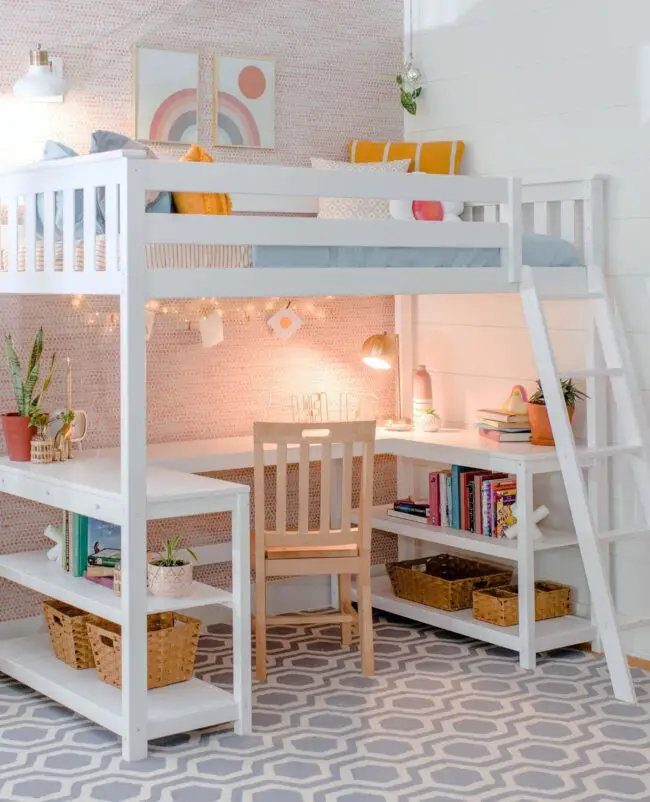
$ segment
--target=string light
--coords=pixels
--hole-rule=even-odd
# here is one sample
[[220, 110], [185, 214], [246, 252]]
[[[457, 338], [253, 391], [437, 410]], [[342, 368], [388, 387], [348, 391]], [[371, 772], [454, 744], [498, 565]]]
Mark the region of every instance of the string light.
[[[234, 306], [229, 305], [224, 308], [221, 301], [215, 298], [204, 297], [197, 299], [180, 302], [176, 304], [150, 300], [146, 302], [145, 309], [154, 316], [163, 315], [172, 320], [180, 330], [191, 331], [199, 331], [199, 322], [217, 312], [225, 319], [229, 317], [236, 321], [249, 323], [254, 320], [268, 321], [270, 315], [281, 309], [291, 309], [302, 317], [322, 320], [327, 317], [326, 308], [319, 306], [312, 300], [302, 300], [298, 303], [291, 298], [284, 300], [279, 297], [267, 298], [256, 303], [250, 302]], [[89, 327], [99, 327], [110, 334], [119, 326], [119, 314], [115, 312], [105, 313], [87, 311], [83, 318]], [[76, 310], [85, 309], [88, 302], [84, 295], [75, 295], [70, 298], [71, 307]]]

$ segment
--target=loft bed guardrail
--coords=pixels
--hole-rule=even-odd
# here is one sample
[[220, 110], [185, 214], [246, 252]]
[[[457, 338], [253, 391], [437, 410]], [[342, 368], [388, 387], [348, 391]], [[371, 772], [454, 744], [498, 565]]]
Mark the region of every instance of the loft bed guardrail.
[[[122, 151], [41, 163], [0, 173], [0, 293], [121, 294], [126, 272], [144, 271], [148, 298], [213, 296], [230, 297], [278, 295], [414, 294], [432, 292], [516, 292], [521, 274], [523, 232], [558, 234], [576, 246], [583, 264], [602, 264], [602, 179], [523, 184], [517, 179], [464, 176], [334, 172], [295, 167], [183, 163], [148, 159], [142, 151]], [[225, 264], [205, 266], [204, 249], [250, 249], [258, 246], [320, 249], [395, 249], [400, 254], [419, 249], [494, 249], [500, 266], [486, 268], [406, 266], [360, 269], [351, 264], [322, 267], [265, 267]], [[309, 217], [319, 197], [399, 200], [422, 198], [464, 202], [463, 224], [376, 219], [336, 220]], [[233, 216], [154, 214], [145, 212], [146, 193], [160, 191], [203, 193], [230, 192], [246, 210], [246, 198], [259, 213]], [[544, 267], [543, 283], [568, 297], [585, 292], [586, 269]], [[181, 253], [180, 263], [153, 255]]]

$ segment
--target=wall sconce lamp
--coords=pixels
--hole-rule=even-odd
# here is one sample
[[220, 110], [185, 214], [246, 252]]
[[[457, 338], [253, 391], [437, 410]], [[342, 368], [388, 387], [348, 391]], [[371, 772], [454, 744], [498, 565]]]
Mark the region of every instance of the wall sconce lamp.
[[384, 428], [396, 431], [407, 431], [412, 428], [410, 421], [402, 417], [402, 380], [399, 353], [399, 335], [385, 333], [369, 336], [362, 345], [362, 359], [365, 364], [374, 369], [385, 370], [395, 369], [397, 386], [397, 419], [385, 421]]
[[59, 57], [50, 58], [47, 51], [42, 50], [39, 43], [36, 50], [30, 51], [30, 65], [28, 71], [16, 81], [13, 87], [14, 96], [20, 98], [33, 101], [54, 102], [63, 102], [64, 96], [68, 88], [63, 76], [63, 60]]

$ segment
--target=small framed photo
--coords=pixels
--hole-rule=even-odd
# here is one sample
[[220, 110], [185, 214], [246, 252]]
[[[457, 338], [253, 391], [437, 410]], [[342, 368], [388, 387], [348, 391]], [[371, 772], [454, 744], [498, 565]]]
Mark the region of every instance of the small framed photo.
[[135, 139], [156, 143], [189, 144], [197, 141], [199, 117], [199, 53], [176, 50], [165, 50], [136, 46], [134, 56], [134, 95]]
[[214, 61], [214, 94], [213, 145], [235, 147], [271, 149], [275, 147], [275, 66], [273, 61], [260, 59], [225, 57], [216, 57]]

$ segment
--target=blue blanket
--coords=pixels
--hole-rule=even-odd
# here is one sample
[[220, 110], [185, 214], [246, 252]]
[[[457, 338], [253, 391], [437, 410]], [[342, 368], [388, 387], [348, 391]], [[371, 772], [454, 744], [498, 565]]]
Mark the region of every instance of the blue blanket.
[[[501, 264], [499, 248], [415, 248], [295, 246], [254, 246], [252, 257], [252, 266], [261, 268], [272, 267], [294, 267], [298, 268], [323, 267], [364, 268], [387, 267], [458, 268], [497, 267]], [[581, 264], [578, 252], [571, 243], [552, 236], [533, 234], [525, 234], [523, 240], [523, 263], [533, 267], [573, 267]]]

